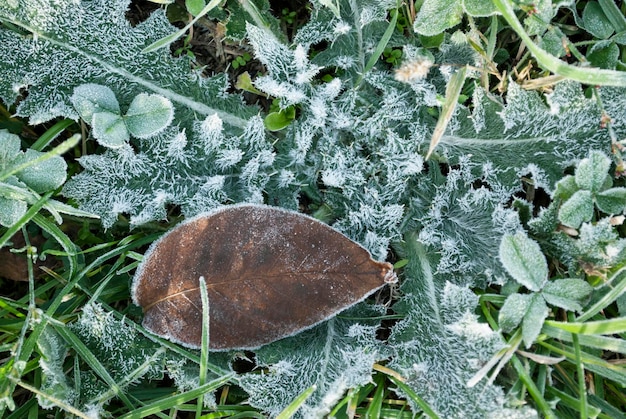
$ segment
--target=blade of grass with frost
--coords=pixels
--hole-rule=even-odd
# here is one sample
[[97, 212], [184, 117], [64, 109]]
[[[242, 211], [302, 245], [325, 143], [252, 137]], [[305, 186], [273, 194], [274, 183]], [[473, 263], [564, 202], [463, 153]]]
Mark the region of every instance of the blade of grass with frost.
[[222, 0], [213, 0], [205, 6], [197, 16], [183, 28], [175, 33], [171, 34], [160, 39], [151, 44], [142, 50], [142, 54], [143, 53], [151, 52], [167, 46], [174, 42], [179, 38], [183, 36], [199, 19], [221, 3]]
[[37, 151], [41, 151], [62, 132], [76, 122], [68, 118], [55, 123], [53, 126], [46, 130], [33, 145], [28, 148], [30, 148]]
[[422, 410], [429, 418], [433, 419], [437, 419], [440, 417], [431, 408], [426, 401], [419, 396], [413, 389], [400, 380], [393, 376], [389, 376], [389, 378], [396, 386], [404, 391], [406, 395], [412, 399]]
[[228, 374], [209, 382], [194, 389], [183, 393], [179, 393], [156, 401], [145, 406], [134, 410], [120, 417], [120, 419], [142, 418], [183, 404], [204, 394], [215, 390], [225, 385], [234, 377], [235, 373], [230, 373]]
[[316, 385], [312, 385], [304, 391], [295, 399], [280, 413], [276, 417], [276, 419], [288, 419], [294, 416], [298, 410], [304, 403], [315, 391], [317, 387]]
[[54, 238], [56, 242], [60, 244], [65, 251], [65, 257], [67, 257], [69, 268], [69, 274], [71, 278], [76, 272], [78, 264], [77, 253], [77, 248], [68, 236], [56, 225], [40, 214], [36, 214], [32, 219], [40, 228]]
[[492, 0], [505, 19], [520, 37], [541, 66], [554, 73], [585, 84], [596, 85], [604, 85], [626, 87], [626, 72], [609, 70], [597, 68], [586, 68], [578, 67], [567, 64], [536, 45], [525, 31], [522, 25], [516, 16], [512, 6], [509, 0]]
[[69, 405], [62, 400], [56, 398], [42, 392], [39, 389], [11, 376], [9, 379], [19, 386], [31, 393], [48, 400], [67, 412], [72, 414], [79, 418], [86, 419], [92, 418], [92, 416], [85, 413]]
[[[207, 369], [209, 354], [209, 345], [210, 331], [209, 327], [210, 323], [208, 290], [206, 281], [204, 277], [200, 275], [199, 280], [202, 308], [202, 326], [201, 349], [199, 368], [199, 385], [201, 386], [206, 383], [207, 373]], [[201, 417], [202, 412], [204, 393], [198, 397], [196, 408], [196, 417]]]
[[367, 63], [360, 77], [356, 84], [359, 85], [363, 78], [374, 66], [380, 57], [383, 53], [396, 28], [396, 23], [398, 18], [399, 10], [394, 8], [395, 12], [389, 25]]
[[590, 307], [575, 320], [582, 322], [589, 319], [600, 312], [611, 304], [625, 292], [626, 288], [626, 268], [622, 268], [615, 273], [607, 280], [607, 284], [612, 284], [608, 292], [599, 300]]
[[610, 320], [605, 320], [579, 323], [567, 322], [562, 322], [547, 320], [545, 323], [551, 326], [559, 328], [571, 333], [587, 335], [606, 334], [613, 334], [626, 333], [626, 318], [622, 317], [618, 317]]
[[[585, 347], [597, 349], [601, 351], [613, 352], [622, 354], [626, 354], [626, 343], [623, 339], [596, 335], [579, 335], [579, 343]], [[552, 326], [548, 324], [544, 324], [541, 332], [552, 338], [567, 342], [572, 342], [572, 334], [560, 328]]]
[[[589, 417], [588, 412], [588, 407], [586, 383], [585, 370], [581, 357], [581, 346], [579, 342], [579, 337], [577, 333], [572, 333], [572, 342], [574, 347], [575, 357], [576, 372], [578, 384], [578, 391], [579, 399], [578, 403], [580, 412], [580, 417], [583, 418]], [[571, 312], [568, 315], [568, 320], [573, 320], [574, 316]]]
[[466, 76], [467, 66], [464, 66], [452, 75], [446, 89], [446, 97], [443, 105], [442, 110], [433, 133], [428, 151], [425, 159], [428, 160], [440, 141], [445, 131], [447, 126], [451, 119], [457, 104]]

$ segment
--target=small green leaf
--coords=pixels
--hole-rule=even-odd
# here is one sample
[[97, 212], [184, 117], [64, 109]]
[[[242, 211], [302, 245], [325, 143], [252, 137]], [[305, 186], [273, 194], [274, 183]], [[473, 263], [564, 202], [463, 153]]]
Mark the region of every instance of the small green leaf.
[[626, 188], [622, 187], [615, 187], [617, 188], [612, 188], [599, 193], [595, 196], [598, 209], [607, 214], [622, 214], [626, 206]]
[[548, 268], [546, 260], [538, 244], [527, 236], [524, 231], [519, 231], [514, 235], [508, 234], [503, 237], [500, 245], [499, 254], [501, 262], [507, 271], [516, 281], [532, 291], [540, 291], [548, 279]]
[[205, 7], [205, 1], [203, 0], [185, 0], [185, 6], [188, 12], [192, 14], [194, 17], [201, 13], [203, 8]]
[[113, 148], [119, 148], [129, 141], [129, 134], [123, 119], [119, 114], [107, 112], [98, 112], [93, 115], [93, 135], [100, 144], [106, 147]]
[[580, 189], [576, 182], [575, 177], [571, 175], [567, 175], [557, 182], [554, 194], [554, 198], [559, 198], [565, 201], [569, 199], [574, 193]]
[[292, 111], [288, 111], [289, 108], [282, 110], [278, 112], [272, 112], [267, 115], [264, 121], [265, 126], [268, 130], [273, 131], [277, 131], [281, 130], [285, 128], [291, 123], [295, 116], [295, 110], [292, 106]]
[[611, 23], [604, 13], [598, 2], [594, 1], [590, 1], [585, 6], [582, 17], [585, 28], [585, 30], [597, 38], [605, 39], [612, 35], [614, 29]]
[[542, 290], [542, 294], [545, 300], [550, 304], [567, 310], [579, 312], [582, 311], [581, 301], [589, 296], [593, 289], [586, 281], [576, 278], [567, 278], [549, 282]]
[[509, 332], [515, 329], [521, 322], [531, 302], [530, 294], [522, 294], [514, 293], [507, 297], [499, 313], [498, 323], [501, 329], [505, 332]]
[[0, 171], [3, 171], [9, 162], [19, 155], [21, 142], [19, 136], [11, 133], [7, 130], [3, 129], [4, 130], [0, 130]]
[[608, 41], [603, 41], [595, 45], [594, 45], [586, 55], [587, 60], [595, 67], [606, 69], [616, 69], [620, 54], [620, 49], [614, 42]]
[[[67, 164], [63, 158], [59, 156], [53, 156], [48, 159], [33, 164], [16, 173], [15, 176], [36, 192], [41, 193], [56, 189], [64, 183], [66, 179]], [[20, 154], [13, 162], [15, 166], [21, 165], [39, 158], [47, 153], [45, 153], [29, 149], [24, 153]]]
[[[0, 225], [5, 227], [9, 227], [16, 223], [23, 217], [27, 210], [27, 206], [26, 202], [21, 200], [11, 199], [0, 196]], [[3, 186], [0, 184], [0, 188]]]
[[78, 112], [81, 118], [88, 124], [93, 124], [93, 115], [98, 112], [108, 112], [116, 114], [120, 114], [120, 107], [114, 93], [109, 87], [90, 83], [81, 85], [75, 88], [72, 96], [70, 99], [74, 107]]
[[162, 96], [154, 94], [139, 94], [133, 100], [124, 118], [127, 128], [131, 135], [138, 138], [146, 138], [156, 134], [164, 129], [171, 123], [174, 113], [174, 109], [170, 100]]
[[581, 188], [592, 192], [596, 192], [600, 191], [605, 181], [606, 176], [611, 164], [611, 160], [602, 153], [598, 151], [592, 151], [588, 158], [585, 158], [580, 161], [575, 171], [575, 176], [576, 184]]
[[542, 328], [545, 320], [549, 314], [549, 310], [544, 299], [541, 294], [536, 293], [531, 295], [529, 307], [522, 322], [522, 338], [527, 348], [531, 346], [534, 343]]
[[464, 13], [463, 8], [463, 2], [455, 0], [425, 0], [422, 5], [416, 17], [414, 24], [414, 31], [421, 35], [432, 36], [440, 34], [446, 30], [460, 23]]
[[564, 202], [559, 210], [558, 217], [560, 222], [565, 225], [574, 228], [579, 228], [582, 223], [585, 222], [590, 221], [593, 215], [594, 204], [593, 203], [592, 193], [587, 190], [579, 190], [571, 198]]

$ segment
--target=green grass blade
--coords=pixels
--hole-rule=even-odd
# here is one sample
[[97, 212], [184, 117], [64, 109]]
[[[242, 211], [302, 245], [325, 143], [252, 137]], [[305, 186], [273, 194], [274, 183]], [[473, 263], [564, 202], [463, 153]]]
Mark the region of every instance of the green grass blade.
[[200, 386], [192, 390], [164, 398], [137, 409], [122, 416], [118, 419], [137, 419], [145, 417], [182, 404], [194, 399], [208, 392], [213, 391], [226, 384], [234, 377], [234, 374], [228, 374], [224, 376]]
[[[574, 349], [576, 370], [577, 374], [578, 386], [579, 410], [581, 418], [588, 418], [588, 410], [587, 395], [585, 377], [585, 369], [581, 357], [581, 347], [579, 343], [578, 334], [574, 333], [572, 335], [572, 341]], [[568, 313], [568, 316], [571, 320], [574, 317], [572, 313]]]
[[[623, 339], [604, 336], [592, 335], [579, 335], [579, 343], [583, 346], [609, 352], [620, 353], [626, 355], [626, 341]], [[572, 334], [560, 328], [554, 327], [545, 323], [541, 331], [548, 336], [562, 341], [571, 342], [572, 340]]]
[[76, 122], [67, 118], [56, 123], [42, 134], [37, 141], [34, 142], [30, 148], [34, 150], [41, 151], [48, 145], [62, 132], [67, 128], [74, 124]]
[[32, 219], [41, 209], [46, 203], [52, 194], [54, 192], [50, 191], [44, 195], [28, 209], [26, 213], [19, 219], [17, 223], [8, 228], [6, 232], [0, 238], [0, 248], [4, 246], [12, 236]]
[[600, 299], [579, 316], [575, 320], [582, 322], [587, 320], [599, 313], [611, 304], [625, 292], [626, 292], [626, 267], [620, 269], [607, 279], [607, 283], [612, 285], [608, 288], [608, 292]]
[[435, 412], [428, 404], [425, 400], [420, 397], [414, 390], [402, 381], [395, 377], [389, 375], [389, 379], [400, 389], [417, 405], [421, 408], [425, 415], [432, 419], [438, 419], [439, 417]]
[[78, 250], [76, 246], [68, 236], [55, 224], [51, 222], [40, 214], [36, 214], [32, 219], [41, 229], [51, 235], [61, 246], [64, 250], [69, 263], [69, 275], [73, 276], [78, 268], [77, 251]]
[[[207, 286], [204, 276], [200, 276], [199, 279], [202, 307], [202, 329], [201, 346], [199, 378], [199, 385], [205, 384], [207, 376], [207, 372], [209, 353], [209, 338], [210, 328], [209, 330], [210, 320], [209, 302]], [[196, 418], [200, 418], [203, 405], [203, 394], [197, 401]]]
[[297, 411], [312, 394], [316, 390], [316, 386], [312, 385], [304, 391], [297, 397], [281, 412], [276, 416], [276, 419], [288, 419], [294, 416]]
[[556, 327], [571, 333], [589, 335], [616, 334], [626, 332], [626, 318], [622, 317], [608, 320], [576, 323], [564, 322], [560, 322], [548, 320], [544, 323], [551, 326]]
[[459, 97], [466, 78], [467, 70], [467, 66], [464, 66], [454, 73], [451, 77], [446, 88], [446, 92], [445, 101], [435, 128], [433, 132], [426, 158], [427, 161], [440, 141], [445, 131], [447, 126], [451, 119], [458, 102]]
[[398, 9], [394, 9], [392, 19], [389, 25], [371, 56], [365, 66], [363, 73], [360, 78], [358, 84], [362, 79], [364, 75], [368, 73], [372, 69], [383, 53], [396, 28], [399, 11]]
[[557, 419], [557, 417], [549, 404], [533, 380], [530, 376], [522, 363], [516, 355], [511, 358], [511, 363], [516, 371], [520, 380], [526, 387], [529, 393], [536, 404], [538, 409], [545, 419]]

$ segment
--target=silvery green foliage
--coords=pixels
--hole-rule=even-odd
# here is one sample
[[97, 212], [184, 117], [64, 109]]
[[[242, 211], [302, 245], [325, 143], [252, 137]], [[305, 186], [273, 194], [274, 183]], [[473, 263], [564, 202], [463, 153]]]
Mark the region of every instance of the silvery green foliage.
[[516, 233], [504, 235], [501, 242], [499, 254], [500, 260], [510, 275], [520, 284], [527, 288], [532, 293], [526, 294], [514, 293], [508, 296], [499, 313], [499, 325], [503, 331], [510, 332], [522, 323], [522, 336], [527, 348], [531, 346], [539, 334], [543, 324], [549, 313], [548, 304], [572, 311], [582, 311], [582, 303], [594, 289], [585, 280], [576, 278], [568, 278], [549, 281], [547, 261], [537, 242], [527, 236], [525, 232], [520, 230]]
[[[174, 30], [160, 10], [134, 28], [123, 18], [128, 1], [14, 0], [0, 4], [0, 19], [36, 36], [24, 36], [4, 27], [0, 28], [0, 97], [6, 104], [21, 99], [16, 112], [36, 123], [60, 116], [79, 118], [70, 99], [76, 87], [86, 82], [110, 87], [123, 110], [140, 94], [157, 94], [174, 104], [174, 121], [157, 135], [79, 159], [84, 170], [67, 183], [63, 192], [77, 201], [83, 209], [100, 215], [105, 226], [111, 226], [121, 214], [128, 215], [133, 225], [166, 218], [169, 207], [178, 206], [187, 217], [229, 202], [262, 202], [295, 209], [302, 197], [327, 208], [335, 227], [367, 247], [377, 259], [385, 259], [390, 243], [407, 239], [405, 252], [411, 261], [401, 299], [393, 308], [405, 317], [394, 328], [386, 350], [374, 336], [375, 324], [338, 317], [307, 332], [260, 349], [256, 362], [267, 368], [240, 378], [253, 404], [276, 414], [314, 382], [319, 388], [299, 414], [323, 415], [345, 389], [368, 382], [372, 364], [391, 355], [391, 365], [445, 417], [517, 415], [506, 408], [507, 401], [501, 388], [483, 383], [469, 389], [464, 383], [503, 345], [499, 337], [475, 319], [476, 296], [466, 287], [506, 282], [506, 274], [496, 255], [502, 236], [521, 228], [517, 215], [505, 206], [520, 187], [519, 175], [531, 175], [536, 186], [552, 191], [564, 168], [594, 149], [609, 150], [609, 132], [598, 128], [602, 112], [596, 100], [586, 98], [577, 84], [562, 81], [549, 96], [524, 90], [512, 82], [505, 103], [476, 86], [472, 110], [459, 106], [435, 152], [454, 166], [444, 177], [435, 163], [425, 168], [422, 158], [437, 120], [427, 112], [440, 104], [438, 100], [455, 66], [480, 64], [477, 56], [459, 32], [432, 54], [436, 64], [425, 78], [401, 82], [383, 65], [364, 71], [388, 25], [387, 12], [397, 2], [369, 0], [314, 1], [311, 19], [295, 36], [293, 46], [284, 43], [257, 22], [246, 24], [247, 38], [268, 72], [255, 79], [255, 87], [279, 99], [282, 108], [297, 107], [297, 118], [273, 138], [265, 131], [257, 109], [243, 105], [242, 97], [225, 93], [228, 86], [224, 74], [205, 78], [183, 58], [173, 59], [165, 49], [142, 55], [141, 49]], [[606, 110], [617, 121], [612, 128], [623, 137], [626, 108], [623, 89], [601, 89], [600, 94]], [[388, 45], [402, 47], [407, 58], [427, 55], [418, 42], [393, 35]], [[77, 328], [80, 338], [102, 346], [86, 327]], [[102, 381], [85, 372], [94, 398]], [[335, 75], [332, 81], [321, 82], [322, 70]], [[328, 45], [311, 59], [311, 46]], [[173, 372], [186, 369], [170, 362]]]
[[[166, 219], [168, 205], [179, 205], [186, 216], [192, 216], [209, 210], [229, 201], [262, 203], [263, 193], [270, 180], [269, 176], [275, 156], [270, 142], [266, 139], [262, 120], [258, 117], [251, 117], [244, 129], [239, 135], [231, 135], [227, 126], [218, 115], [214, 114], [196, 122], [186, 130], [181, 130], [177, 127], [168, 127], [163, 132], [140, 141], [134, 150], [128, 143], [116, 149], [110, 149], [99, 155], [83, 156], [80, 161], [85, 171], [71, 179], [64, 188], [64, 193], [77, 199], [85, 210], [100, 214], [105, 227], [112, 225], [120, 214], [131, 214], [130, 223], [136, 226], [153, 220]], [[103, 188], [110, 192], [110, 196], [101, 196]], [[288, 189], [289, 182], [282, 189]]]
[[[622, 214], [626, 205], [625, 187], [613, 187], [611, 175], [611, 161], [602, 153], [593, 150], [584, 158], [578, 162], [573, 175], [567, 175], [557, 182], [550, 206], [540, 212], [539, 216], [529, 221], [529, 226], [532, 233], [550, 243], [550, 247], [561, 262], [565, 264], [570, 272], [579, 272], [583, 269], [600, 270], [619, 265], [626, 259], [626, 240], [619, 237], [618, 227], [612, 220], [612, 216]], [[559, 222], [577, 228], [578, 236], [570, 236], [561, 231], [556, 232]], [[594, 207], [598, 209], [599, 219], [592, 220]], [[591, 206], [591, 212], [584, 207]]]
[[561, 178], [563, 170], [586, 155], [592, 149], [608, 151], [611, 141], [608, 129], [600, 129], [602, 110], [595, 98], [586, 98], [577, 82], [565, 81], [556, 85], [552, 93], [544, 97], [533, 91], [527, 91], [511, 81], [507, 94], [505, 105], [478, 87], [475, 91], [473, 103], [475, 107], [471, 114], [462, 108], [456, 115], [456, 122], [451, 122], [451, 127], [439, 143], [441, 153], [454, 163], [460, 156], [471, 155], [473, 161], [489, 164], [491, 171], [505, 187], [514, 189], [520, 176], [531, 175], [536, 186], [551, 193], [555, 182]]
[[[115, 317], [112, 312], [108, 312], [100, 305], [95, 303], [83, 306], [82, 312], [77, 321], [70, 324], [69, 329], [78, 336], [85, 345], [106, 368], [107, 372], [116, 383], [121, 383], [129, 377], [156, 379], [162, 377], [164, 356], [156, 351], [157, 345], [137, 333], [137, 331]], [[81, 402], [86, 405], [107, 403], [115, 394], [110, 394], [109, 399], [100, 399], [110, 389], [108, 384], [100, 377], [96, 377], [91, 370], [82, 371], [81, 386]], [[152, 361], [147, 365], [143, 365], [148, 359]]]
[[155, 94], [150, 95], [142, 93], [136, 96], [131, 102], [125, 114], [121, 116], [119, 103], [115, 97], [114, 92], [108, 87], [88, 82], [77, 87], [70, 99], [82, 119], [92, 126], [93, 136], [104, 147], [117, 148], [122, 146], [129, 141], [130, 135], [140, 139], [147, 138], [159, 133], [169, 125], [173, 118], [173, 106], [169, 99]]
[[[450, 275], [440, 275], [434, 272], [433, 249], [425, 246], [413, 234], [405, 237], [405, 251], [415, 256], [406, 267], [404, 281], [401, 287], [402, 297], [393, 307], [395, 312], [404, 316], [393, 328], [389, 339], [392, 355], [389, 367], [399, 372], [419, 395], [424, 398], [440, 417], [470, 418], [499, 417], [530, 417], [506, 408], [507, 400], [505, 394], [499, 387], [481, 382], [470, 388], [466, 384], [488, 359], [504, 346], [504, 342], [498, 334], [490, 329], [488, 325], [478, 322], [475, 311], [479, 298], [466, 287], [460, 287], [449, 282]], [[412, 406], [415, 412], [419, 411], [419, 407]]]
[[522, 231], [518, 231], [515, 235], [509, 234], [503, 236], [500, 246], [499, 253], [500, 259], [509, 274], [519, 283], [532, 291], [540, 291], [548, 280], [548, 267], [546, 259], [541, 250], [538, 243], [530, 238]]
[[306, 418], [320, 418], [326, 416], [348, 389], [357, 387], [371, 381], [372, 367], [374, 363], [386, 357], [385, 348], [381, 341], [376, 338], [376, 332], [379, 326], [379, 321], [354, 320], [350, 317], [360, 319], [382, 313], [362, 305], [351, 309], [332, 319], [314, 328], [297, 335], [260, 348], [256, 353], [256, 364], [264, 370], [247, 373], [240, 378], [239, 383], [250, 396], [249, 403], [268, 412], [273, 416], [277, 415], [298, 395], [312, 385], [316, 385], [316, 390], [299, 410], [297, 417]]
[[[73, 405], [78, 397], [77, 390], [69, 383], [64, 371], [64, 364], [68, 349], [67, 345], [51, 326], [47, 326], [43, 330], [37, 341], [38, 350], [41, 356], [39, 360], [42, 375], [40, 388], [43, 394], [48, 394], [52, 395], [59, 400], [63, 400], [70, 405]], [[53, 407], [54, 403], [49, 399], [42, 395], [38, 395], [39, 406], [48, 409]]]
[[[10, 176], [0, 183], [0, 226], [10, 226], [15, 223], [26, 213], [30, 198], [36, 196], [28, 192], [31, 190], [38, 194], [44, 193], [57, 188], [65, 182], [67, 165], [64, 159], [59, 156], [54, 156], [49, 159], [32, 164]], [[10, 133], [6, 130], [0, 130], [0, 175], [41, 157], [45, 153], [31, 149], [21, 152], [21, 139], [16, 135]]]
[[449, 171], [445, 177], [441, 174], [437, 165], [430, 164], [428, 176], [423, 177], [413, 189], [407, 218], [414, 220], [408, 225], [419, 232], [419, 242], [436, 249], [439, 256], [435, 269], [438, 274], [450, 276], [449, 280], [460, 286], [484, 286], [489, 283], [506, 283], [506, 274], [497, 258], [498, 248], [493, 244], [500, 242], [503, 234], [514, 232], [521, 227], [517, 213], [509, 208], [504, 208], [510, 195], [495, 187], [488, 187], [483, 184], [476, 184], [479, 179], [487, 185], [498, 185], [491, 166], [487, 164], [482, 167], [483, 177], [475, 178], [476, 165], [466, 158], [462, 158], [460, 166]]
[[561, 223], [572, 228], [579, 228], [583, 222], [588, 222], [593, 218], [594, 207], [606, 214], [613, 215], [621, 215], [626, 207], [626, 187], [612, 187], [612, 179], [608, 172], [611, 165], [609, 158], [599, 151], [591, 151], [589, 155], [578, 163], [574, 176], [567, 176], [558, 182], [555, 197], [563, 201], [558, 211], [558, 218]]

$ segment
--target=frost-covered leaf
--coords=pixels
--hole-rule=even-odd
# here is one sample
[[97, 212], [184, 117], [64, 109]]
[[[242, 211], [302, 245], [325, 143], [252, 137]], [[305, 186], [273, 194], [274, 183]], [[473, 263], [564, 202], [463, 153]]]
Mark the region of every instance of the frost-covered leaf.
[[39, 362], [42, 378], [40, 389], [43, 394], [38, 394], [37, 398], [40, 406], [44, 408], [49, 409], [57, 405], [53, 400], [60, 401], [70, 406], [74, 405], [78, 395], [75, 388], [65, 374], [65, 368], [64, 364], [68, 349], [67, 345], [51, 326], [47, 326], [43, 330], [38, 339], [37, 344], [40, 355]]
[[[446, 177], [437, 174], [439, 169], [434, 165], [429, 166], [429, 175], [414, 189], [409, 214], [419, 220], [420, 240], [424, 243], [436, 247], [441, 257], [437, 266], [437, 272], [443, 274], [454, 274], [465, 282], [457, 285], [483, 285], [491, 281], [502, 283], [506, 281], [506, 272], [498, 259], [498, 247], [504, 233], [513, 233], [520, 227], [518, 215], [515, 211], [504, 208], [505, 198], [499, 191], [482, 187], [475, 188], [475, 179], [472, 173], [473, 165], [463, 164], [457, 169], [452, 169]], [[490, 179], [489, 175], [485, 175], [483, 179]]]
[[581, 302], [590, 295], [593, 289], [586, 281], [576, 278], [567, 278], [548, 282], [541, 292], [547, 303], [570, 311], [580, 312], [582, 308]]
[[569, 199], [572, 195], [580, 189], [576, 182], [575, 177], [571, 175], [567, 175], [557, 182], [554, 193], [554, 198], [559, 198], [564, 201]]
[[482, 16], [490, 16], [497, 13], [497, 9], [491, 0], [463, 0], [463, 4], [465, 9], [468, 14], [475, 17]]
[[622, 213], [626, 207], [626, 188], [620, 187], [616, 187], [601, 192], [595, 195], [595, 202], [599, 210], [607, 214], [613, 215]]
[[592, 194], [589, 190], [579, 190], [572, 195], [567, 201], [563, 203], [559, 210], [558, 215], [559, 221], [565, 225], [574, 228], [578, 228], [583, 222], [590, 221], [593, 215], [594, 204]]
[[594, 223], [583, 223], [580, 228], [578, 237], [571, 237], [561, 233], [552, 236], [551, 240], [559, 258], [572, 271], [591, 267], [601, 270], [622, 264], [626, 259], [626, 239], [620, 238], [618, 232], [617, 227], [612, 225], [610, 218], [606, 217]]
[[185, 0], [185, 7], [194, 17], [198, 15], [206, 5], [204, 0]]
[[597, 38], [604, 39], [608, 38], [614, 31], [613, 26], [604, 13], [600, 4], [596, 1], [590, 1], [585, 4], [585, 8], [583, 9], [582, 18], [584, 25], [584, 29], [595, 37]]
[[531, 302], [531, 295], [527, 294], [523, 294], [513, 293], [507, 297], [499, 312], [498, 323], [501, 329], [505, 332], [509, 332], [515, 329], [522, 321], [528, 309]]
[[0, 225], [7, 227], [9, 227], [18, 222], [21, 217], [24, 216], [27, 210], [27, 205], [25, 201], [16, 199], [12, 199], [2, 196], [2, 183], [0, 183]]
[[257, 351], [256, 362], [259, 367], [268, 369], [262, 374], [252, 372], [241, 376], [239, 383], [250, 396], [248, 401], [252, 405], [265, 411], [274, 416], [280, 412], [301, 393], [313, 385], [317, 389], [299, 410], [296, 417], [305, 418], [325, 417], [347, 390], [368, 383], [371, 379], [372, 368], [373, 364], [384, 358], [382, 343], [376, 337], [377, 321], [360, 320], [379, 313], [363, 305], [359, 305], [333, 319], [305, 332], [263, 347]]
[[6, 169], [11, 161], [13, 161], [18, 155], [20, 151], [20, 138], [16, 135], [9, 132], [8, 130], [2, 129], [0, 132], [0, 173]]
[[532, 291], [540, 291], [548, 279], [548, 268], [546, 260], [537, 242], [531, 239], [522, 231], [518, 231], [515, 235], [507, 234], [501, 240], [499, 253], [500, 259], [507, 271], [516, 281]]
[[120, 108], [114, 92], [106, 86], [91, 83], [88, 83], [77, 86], [74, 90], [70, 99], [72, 104], [83, 120], [87, 123], [93, 125], [93, 114], [101, 112], [106, 112], [114, 114], [120, 114]]
[[456, 122], [452, 121], [439, 143], [440, 153], [448, 158], [451, 163], [456, 163], [461, 156], [471, 155], [473, 160], [479, 162], [489, 162], [501, 183], [510, 187], [517, 187], [519, 175], [531, 175], [536, 186], [552, 193], [554, 185], [563, 176], [563, 171], [575, 161], [589, 156], [588, 149], [609, 150], [611, 142], [607, 130], [597, 129], [602, 111], [594, 100], [585, 97], [580, 86], [573, 82], [566, 81], [556, 85], [552, 93], [543, 98], [536, 92], [524, 90], [514, 83], [510, 82], [505, 105], [481, 89], [476, 87], [473, 104], [475, 108], [471, 114], [460, 105]]
[[611, 41], [600, 41], [592, 46], [588, 52], [586, 57], [592, 66], [607, 69], [615, 69], [618, 63], [620, 55], [620, 47]]
[[575, 171], [575, 177], [577, 185], [582, 189], [583, 189], [596, 193], [600, 191], [605, 181], [606, 176], [611, 164], [610, 159], [600, 152], [596, 151], [592, 151], [589, 156], [580, 161]]
[[93, 135], [101, 145], [110, 148], [119, 148], [126, 144], [130, 139], [128, 130], [124, 121], [121, 115], [114, 113], [104, 111], [94, 113], [92, 118], [93, 130]]
[[124, 117], [127, 128], [131, 135], [138, 138], [145, 138], [154, 135], [167, 127], [171, 122], [173, 118], [174, 112], [173, 106], [170, 100], [162, 96], [158, 95], [138, 94], [132, 101]]
[[[393, 307], [394, 311], [404, 317], [393, 328], [388, 341], [393, 352], [388, 366], [397, 371], [406, 379], [406, 383], [432, 407], [440, 417], [485, 418], [488, 414], [497, 417], [505, 414], [506, 395], [499, 387], [486, 383], [480, 383], [470, 388], [465, 384], [504, 344], [500, 337], [485, 324], [478, 321], [474, 311], [478, 303], [478, 297], [468, 288], [454, 285], [446, 281], [451, 275], [435, 275], [432, 251], [417, 242], [414, 236], [407, 236], [404, 250], [409, 258], [409, 263], [405, 268], [405, 277], [401, 287], [403, 297]], [[411, 406], [418, 412], [419, 406]]]
[[[125, 12], [129, 2], [125, 0], [116, 1], [98, 0], [92, 2], [20, 0], [17, 9], [6, 3], [0, 4], [0, 19], [9, 23], [0, 29], [0, 43], [2, 50], [0, 60], [3, 76], [0, 80], [0, 97], [7, 105], [15, 102], [22, 88], [28, 89], [28, 95], [21, 100], [15, 111], [18, 116], [29, 117], [32, 125], [60, 116], [76, 119], [78, 115], [70, 100], [75, 88], [84, 84], [97, 84], [107, 86], [113, 91], [122, 108], [140, 93], [156, 93], [182, 105], [177, 115], [183, 121], [194, 114], [205, 115], [217, 113], [228, 123], [238, 127], [244, 126], [247, 117], [256, 114], [256, 109], [245, 106], [240, 96], [225, 93], [225, 79], [223, 75], [205, 78], [190, 68], [187, 58], [174, 59], [167, 50], [159, 50], [149, 53], [140, 53], [144, 47], [176, 30], [167, 20], [162, 9], [153, 12], [148, 19], [133, 27], [126, 19]], [[28, 38], [9, 28], [18, 27], [34, 34]]]
[[528, 348], [533, 344], [540, 332], [545, 320], [549, 314], [549, 310], [544, 299], [540, 293], [535, 293], [531, 295], [528, 309], [524, 316], [522, 323], [522, 339], [525, 344], [526, 348]]
[[415, 19], [414, 26], [414, 30], [421, 35], [430, 36], [436, 35], [460, 23], [464, 12], [462, 1], [456, 0], [425, 0], [422, 5]]
[[[43, 193], [57, 188], [65, 182], [67, 175], [67, 164], [63, 158], [59, 156], [54, 156], [43, 161], [31, 165], [20, 171], [15, 174], [17, 178], [38, 193]], [[37, 150], [28, 149], [17, 157], [13, 162], [13, 166], [18, 166], [32, 161], [46, 154]]]

